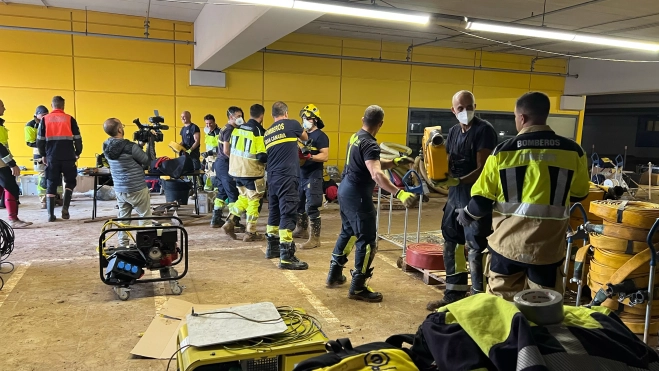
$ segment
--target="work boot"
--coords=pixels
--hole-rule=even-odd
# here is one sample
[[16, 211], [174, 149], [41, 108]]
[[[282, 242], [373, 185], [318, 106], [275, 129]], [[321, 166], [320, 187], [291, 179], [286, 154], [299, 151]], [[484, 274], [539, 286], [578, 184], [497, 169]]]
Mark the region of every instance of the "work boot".
[[264, 238], [265, 237], [261, 234], [255, 233], [246, 232], [244, 233], [243, 242], [247, 242], [262, 241]]
[[301, 246], [302, 249], [313, 249], [321, 246], [320, 238], [321, 226], [321, 221], [320, 217], [309, 220], [311, 227], [311, 233], [308, 241]]
[[66, 189], [64, 193], [63, 199], [62, 210], [62, 218], [66, 220], [70, 219], [69, 208], [72, 197], [72, 190]]
[[280, 257], [280, 249], [279, 236], [275, 234], [266, 234], [267, 245], [266, 249], [265, 258], [267, 259], [271, 259]]
[[295, 270], [304, 270], [308, 269], [308, 264], [299, 260], [294, 254], [296, 250], [294, 242], [280, 243], [280, 258], [279, 267], [280, 269]]
[[227, 217], [226, 221], [222, 227], [225, 233], [233, 239], [237, 239], [234, 228], [235, 228], [235, 216], [231, 214], [229, 214], [228, 219]]
[[41, 203], [41, 207], [39, 208], [44, 209], [45, 209], [47, 208], [46, 203], [45, 201]]
[[56, 203], [56, 207], [63, 206], [63, 201], [61, 196], [60, 195], [56, 195], [55, 197]]
[[56, 221], [56, 217], [54, 213], [55, 204], [56, 202], [55, 197], [46, 197], [46, 203], [49, 217], [48, 218], [48, 222], [52, 222]]
[[352, 271], [352, 281], [350, 286], [348, 298], [355, 300], [359, 300], [369, 302], [381, 302], [383, 298], [382, 294], [378, 292], [374, 292], [366, 283], [366, 280], [372, 276], [373, 268], [370, 268], [365, 275], [358, 271]]
[[294, 238], [309, 238], [308, 228], [309, 224], [308, 223], [307, 214], [305, 213], [301, 213], [303, 214], [298, 214], [296, 227], [293, 232], [292, 234]]
[[466, 292], [458, 291], [454, 291], [446, 291], [444, 297], [440, 300], [432, 301], [427, 304], [427, 310], [431, 311], [435, 311], [440, 308], [449, 304], [453, 303], [466, 297]]
[[222, 225], [223, 214], [222, 209], [214, 209], [210, 223], [210, 227], [213, 228], [220, 228]]
[[234, 222], [235, 226], [234, 227], [234, 232], [237, 233], [245, 233], [247, 229], [245, 225], [242, 224], [240, 218], [236, 218]]
[[344, 267], [337, 262], [332, 260], [330, 264], [330, 268], [326, 282], [326, 288], [333, 288], [344, 284], [347, 280], [345, 276], [342, 273]]
[[14, 229], [19, 229], [24, 228], [33, 224], [32, 222], [26, 222], [19, 219], [14, 219], [16, 220], [10, 220], [9, 225]]

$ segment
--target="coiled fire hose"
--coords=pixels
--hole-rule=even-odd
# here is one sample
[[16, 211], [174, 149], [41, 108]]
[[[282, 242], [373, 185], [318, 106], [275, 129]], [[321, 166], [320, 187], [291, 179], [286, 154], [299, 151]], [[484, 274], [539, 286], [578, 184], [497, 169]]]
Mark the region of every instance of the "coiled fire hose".
[[[659, 217], [659, 205], [644, 202], [607, 200], [590, 202], [590, 212], [604, 220], [603, 224], [589, 224], [585, 226], [589, 234], [590, 244], [581, 248], [576, 252], [574, 278], [581, 277], [586, 261], [590, 263], [587, 278], [587, 284], [591, 290], [592, 300], [591, 305], [599, 305], [607, 307], [617, 312], [623, 322], [634, 333], [643, 335], [645, 328], [645, 319], [648, 300], [650, 296], [649, 291], [651, 250], [648, 245], [649, 230]], [[659, 300], [653, 300], [648, 331], [656, 333], [659, 329]], [[659, 294], [659, 285], [655, 282], [652, 289], [654, 294]], [[659, 240], [658, 236], [653, 236], [652, 241]]]

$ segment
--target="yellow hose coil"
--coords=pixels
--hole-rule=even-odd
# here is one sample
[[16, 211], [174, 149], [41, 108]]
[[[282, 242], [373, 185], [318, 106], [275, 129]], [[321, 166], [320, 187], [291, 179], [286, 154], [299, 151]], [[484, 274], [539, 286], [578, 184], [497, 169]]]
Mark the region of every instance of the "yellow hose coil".
[[619, 238], [606, 236], [601, 234], [591, 233], [589, 239], [591, 244], [598, 247], [598, 249], [602, 249], [611, 251], [620, 252], [631, 255], [639, 253], [646, 249], [648, 244], [644, 242], [627, 240]]
[[[601, 233], [606, 236], [635, 241], [646, 243], [648, 234], [649, 234], [649, 229], [633, 228], [619, 223], [615, 223], [604, 221], [602, 225], [603, 225], [603, 230]], [[659, 234], [655, 234], [652, 241], [659, 242]]]
[[646, 229], [650, 229], [659, 216], [659, 205], [651, 203], [638, 201], [604, 200], [591, 202], [589, 211], [593, 214], [609, 222], [626, 224], [625, 226]]
[[[641, 229], [628, 227], [627, 222], [634, 221], [635, 225], [643, 228], [647, 214], [638, 211], [641, 205], [622, 205], [622, 217], [626, 224], [605, 224], [601, 234], [591, 233], [589, 237], [593, 252], [589, 264], [587, 278], [587, 284], [591, 291], [592, 299], [596, 298], [597, 294], [609, 289], [609, 285], [619, 285], [624, 282], [618, 289], [633, 284], [630, 294], [639, 290], [647, 290], [650, 270], [649, 264], [651, 252], [646, 243], [639, 241], [644, 233], [646, 238], [649, 231]], [[620, 302], [618, 295], [614, 294], [611, 298], [604, 300], [601, 305], [616, 311], [625, 325], [633, 332], [639, 334], [643, 334], [646, 303], [630, 306], [630, 299], [626, 298]], [[599, 201], [591, 203], [591, 211], [605, 219], [610, 218], [610, 209], [618, 216], [618, 208], [612, 208], [608, 205], [602, 206]], [[650, 327], [651, 331], [659, 330], [659, 300], [654, 300]], [[588, 261], [587, 246], [578, 250], [576, 260], [584, 262]], [[621, 238], [621, 236], [637, 238], [637, 240]], [[658, 293], [659, 281], [653, 289]]]

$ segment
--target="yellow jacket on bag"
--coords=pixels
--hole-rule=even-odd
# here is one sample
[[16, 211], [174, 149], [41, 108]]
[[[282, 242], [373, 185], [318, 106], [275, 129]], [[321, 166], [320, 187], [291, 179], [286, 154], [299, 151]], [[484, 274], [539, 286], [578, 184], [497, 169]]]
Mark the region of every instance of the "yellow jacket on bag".
[[490, 248], [507, 258], [519, 262], [539, 265], [557, 263], [564, 258], [567, 228], [569, 224], [569, 204], [583, 199], [589, 194], [589, 177], [585, 151], [575, 141], [556, 135], [547, 124], [523, 128], [517, 136], [500, 144], [488, 158], [482, 173], [471, 189], [472, 199], [465, 210], [475, 220], [493, 211], [493, 233], [488, 239]]
[[265, 174], [265, 165], [267, 158], [263, 135], [265, 131], [257, 121], [250, 119], [249, 121], [238, 127], [233, 130], [231, 136], [231, 150], [229, 160], [229, 175], [238, 178], [262, 178]]

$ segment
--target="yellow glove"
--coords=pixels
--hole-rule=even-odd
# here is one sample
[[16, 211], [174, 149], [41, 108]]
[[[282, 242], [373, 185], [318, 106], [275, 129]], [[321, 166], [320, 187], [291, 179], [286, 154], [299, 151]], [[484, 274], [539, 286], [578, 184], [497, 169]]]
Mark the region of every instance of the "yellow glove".
[[411, 207], [416, 199], [416, 196], [412, 193], [401, 190], [399, 190], [395, 195], [396, 198], [403, 203], [403, 205], [407, 208]]
[[414, 159], [411, 158], [406, 156], [404, 156], [402, 157], [393, 158], [395, 159], [393, 161], [396, 166], [414, 164]]
[[460, 179], [449, 176], [449, 174], [444, 174], [448, 177], [445, 180], [437, 182], [433, 181], [434, 186], [445, 187], [452, 187], [456, 186], [460, 184]]

